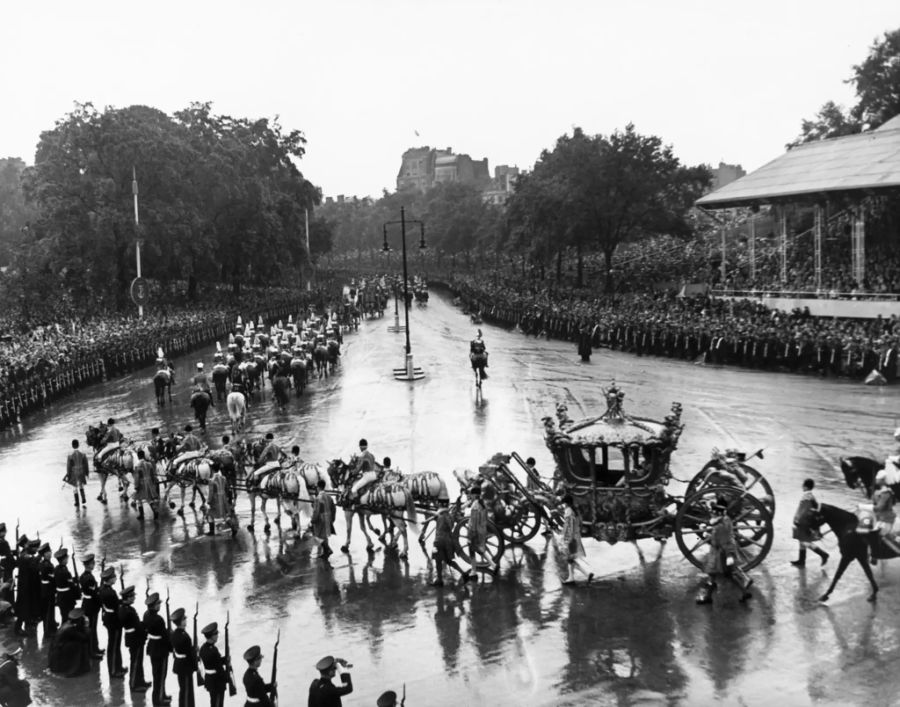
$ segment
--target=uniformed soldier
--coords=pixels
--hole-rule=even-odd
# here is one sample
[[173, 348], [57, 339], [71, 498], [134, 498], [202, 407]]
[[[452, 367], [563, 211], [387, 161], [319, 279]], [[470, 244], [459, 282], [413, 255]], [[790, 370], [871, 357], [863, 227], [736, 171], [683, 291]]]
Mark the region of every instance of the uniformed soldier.
[[61, 548], [54, 555], [58, 562], [57, 566], [54, 570], [54, 576], [56, 603], [59, 608], [61, 619], [66, 619], [75, 607], [80, 595], [80, 586], [74, 579], [68, 569], [69, 554], [67, 548]]
[[147, 690], [151, 684], [145, 681], [143, 665], [143, 651], [146, 640], [146, 633], [143, 626], [133, 605], [136, 597], [135, 587], [131, 584], [122, 591], [118, 617], [124, 636], [125, 645], [129, 651], [130, 674], [129, 681], [129, 686], [132, 691], [142, 692]]
[[152, 704], [156, 706], [169, 705], [172, 700], [165, 693], [165, 683], [168, 665], [168, 656], [171, 651], [171, 640], [164, 620], [160, 614], [161, 600], [158, 593], [152, 593], [146, 599], [147, 609], [143, 617], [143, 626], [146, 633], [147, 643], [146, 651], [151, 661], [152, 685]]
[[67, 458], [67, 469], [64, 481], [73, 487], [74, 501], [75, 508], [80, 508], [81, 504], [86, 505], [86, 498], [84, 488], [88, 474], [88, 463], [86, 455], [79, 448], [80, 444], [78, 439], [73, 439], [71, 443], [72, 449]]
[[106, 654], [108, 669], [111, 678], [124, 678], [127, 672], [122, 663], [121, 647], [122, 629], [119, 617], [120, 599], [113, 585], [116, 578], [115, 568], [107, 567], [101, 575], [101, 586], [98, 592], [102, 613], [102, 620], [108, 635]]
[[98, 593], [98, 584], [93, 572], [95, 561], [94, 554], [90, 553], [83, 557], [82, 561], [84, 569], [79, 578], [79, 583], [82, 596], [82, 608], [88, 621], [88, 630], [91, 640], [90, 645], [93, 658], [103, 658], [104, 652], [99, 646], [97, 631], [98, 616], [101, 608]]
[[369, 451], [367, 439], [364, 438], [359, 440], [359, 454], [356, 463], [354, 472], [373, 471], [376, 469], [376, 461], [373, 453]]
[[43, 623], [45, 637], [51, 635], [59, 628], [55, 618], [55, 591], [54, 570], [51, 560], [52, 551], [48, 543], [43, 543], [38, 550], [39, 562], [40, 590], [40, 601], [41, 619]]
[[[353, 689], [351, 676], [347, 669], [352, 666], [342, 659], [331, 656], [326, 656], [315, 665], [320, 674], [319, 678], [312, 681], [309, 691], [308, 707], [342, 707], [341, 697], [351, 693]], [[342, 686], [336, 686], [331, 682], [340, 668]]]
[[206, 640], [199, 650], [199, 658], [203, 665], [204, 685], [209, 694], [210, 700], [210, 707], [220, 707], [224, 706], [224, 700], [227, 683], [226, 662], [216, 645], [219, 633], [217, 623], [213, 622], [202, 629], [202, 633]]
[[243, 656], [248, 665], [243, 677], [243, 682], [247, 695], [244, 707], [273, 707], [273, 702], [269, 695], [277, 688], [277, 681], [273, 683], [266, 683], [258, 672], [263, 657], [259, 646], [255, 645], [248, 649]]
[[39, 540], [30, 540], [23, 534], [19, 540], [19, 550], [17, 562], [17, 588], [15, 606], [16, 621], [15, 633], [20, 636], [27, 635], [28, 630], [35, 626], [41, 619], [40, 602], [40, 593], [41, 589], [39, 561], [35, 553], [40, 544]]
[[279, 445], [274, 442], [274, 434], [270, 432], [265, 435], [266, 445], [259, 457], [256, 463], [260, 466], [270, 461], [278, 461], [282, 455], [282, 451], [279, 446]]
[[7, 528], [5, 523], [0, 522], [0, 600], [6, 601], [13, 605], [14, 600], [14, 596], [12, 588], [13, 574], [16, 557], [6, 538]]
[[171, 616], [172, 621], [176, 628], [171, 633], [171, 643], [173, 654], [173, 672], [178, 677], [179, 691], [179, 698], [178, 703], [179, 707], [194, 707], [193, 675], [197, 669], [196, 657], [192, 640], [185, 628], [186, 622], [186, 615], [183, 607], [174, 611]]

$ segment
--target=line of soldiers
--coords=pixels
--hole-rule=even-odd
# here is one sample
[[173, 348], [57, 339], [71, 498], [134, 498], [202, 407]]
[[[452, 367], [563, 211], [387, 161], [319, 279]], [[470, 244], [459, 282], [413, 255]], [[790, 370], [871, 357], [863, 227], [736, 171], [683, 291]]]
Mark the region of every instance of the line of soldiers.
[[[219, 635], [216, 621], [203, 628], [204, 644], [197, 645], [197, 615], [195, 611], [193, 637], [186, 631], [187, 615], [182, 607], [170, 613], [167, 597], [165, 621], [160, 614], [162, 601], [158, 593], [145, 593], [145, 613], [140, 617], [135, 609], [136, 591], [134, 586], [125, 586], [123, 574], [119, 573], [120, 592], [116, 590], [117, 572], [112, 566], [102, 568], [99, 584], [94, 574], [96, 559], [93, 553], [82, 556], [83, 571], [78, 573], [75, 557], [71, 557], [74, 574], [69, 571], [69, 552], [63, 546], [53, 554], [49, 545], [23, 535], [18, 538], [15, 551], [8, 545], [6, 523], [0, 523], [0, 599], [15, 608], [15, 633], [20, 636], [36, 634], [37, 624], [42, 623], [45, 637], [51, 638], [48, 656], [49, 670], [58, 675], [74, 677], [90, 671], [93, 660], [105, 658], [111, 680], [128, 678], [131, 692], [145, 692], [152, 687], [152, 705], [170, 705], [173, 700], [165, 692], [169, 655], [173, 656], [172, 671], [178, 678], [180, 707], [194, 706], [194, 678], [209, 694], [211, 707], [223, 706], [225, 693], [237, 694], [228, 643], [228, 628], [226, 623], [224, 656], [216, 645]], [[258, 673], [262, 658], [259, 646], [253, 646], [243, 654], [248, 664], [243, 680], [247, 696], [246, 705], [267, 707], [274, 704], [277, 694], [276, 674], [277, 644], [272, 679], [267, 684]], [[100, 649], [97, 626], [101, 621], [107, 631], [106, 649]], [[152, 682], [145, 679], [144, 653], [150, 658]], [[129, 653], [128, 668], [123, 663], [122, 640]], [[50, 560], [51, 553], [59, 564], [54, 568]], [[63, 624], [56, 622], [57, 607]]]

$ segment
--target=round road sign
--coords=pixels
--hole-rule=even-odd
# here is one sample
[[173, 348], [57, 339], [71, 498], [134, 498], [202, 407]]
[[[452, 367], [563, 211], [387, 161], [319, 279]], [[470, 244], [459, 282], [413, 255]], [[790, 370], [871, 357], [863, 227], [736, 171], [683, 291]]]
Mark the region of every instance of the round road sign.
[[139, 306], [143, 306], [147, 304], [149, 300], [149, 286], [148, 281], [141, 277], [136, 277], [131, 284], [131, 296], [135, 304]]

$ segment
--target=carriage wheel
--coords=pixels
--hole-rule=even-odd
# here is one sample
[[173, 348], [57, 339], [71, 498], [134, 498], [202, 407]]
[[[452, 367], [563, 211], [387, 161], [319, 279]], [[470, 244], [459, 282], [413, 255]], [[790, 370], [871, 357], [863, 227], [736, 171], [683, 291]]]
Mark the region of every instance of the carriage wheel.
[[712, 459], [691, 479], [684, 493], [685, 498], [689, 497], [706, 486], [715, 485], [730, 485], [743, 486], [744, 490], [748, 492], [762, 502], [769, 510], [773, 516], [775, 512], [775, 496], [772, 486], [762, 474], [753, 467], [743, 463], [738, 463], [744, 478], [743, 480], [737, 475], [726, 468], [717, 459]]
[[512, 544], [523, 544], [536, 536], [540, 529], [541, 521], [541, 515], [539, 510], [534, 504], [526, 504], [517, 508], [517, 512], [510, 525], [499, 525], [499, 531], [505, 542]]
[[705, 562], [709, 549], [710, 523], [712, 516], [712, 506], [720, 496], [727, 500], [727, 513], [733, 522], [739, 566], [746, 572], [761, 563], [771, 548], [774, 536], [772, 516], [766, 505], [753, 495], [733, 486], [706, 486], [683, 501], [676, 514], [674, 531], [677, 543], [685, 558], [700, 569], [705, 569]]
[[[486, 550], [485, 554], [494, 565], [498, 564], [502, 556], [505, 548], [505, 543], [504, 539], [492, 522], [488, 522], [487, 529]], [[468, 530], [469, 518], [464, 518], [459, 521], [454, 530], [454, 537], [456, 554], [467, 563], [471, 563], [471, 558], [468, 551], [469, 547], [468, 534]]]

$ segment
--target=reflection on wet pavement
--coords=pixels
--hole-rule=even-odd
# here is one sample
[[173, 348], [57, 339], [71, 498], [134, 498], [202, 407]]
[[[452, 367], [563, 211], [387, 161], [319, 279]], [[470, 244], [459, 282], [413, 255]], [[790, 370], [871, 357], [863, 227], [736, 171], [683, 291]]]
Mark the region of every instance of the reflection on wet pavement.
[[[764, 566], [754, 571], [755, 597], [746, 607], [726, 587], [710, 608], [694, 605], [699, 575], [673, 543], [642, 542], [643, 562], [631, 544], [605, 545], [586, 540], [589, 561], [600, 579], [589, 586], [563, 587], [564, 565], [553, 541], [539, 535], [525, 547], [507, 551], [499, 578], [465, 586], [428, 587], [435, 570], [412, 536], [409, 562], [382, 548], [370, 557], [356, 531], [350, 555], [335, 554], [330, 567], [311, 558], [316, 548], [290, 531], [205, 538], [193, 511], [139, 524], [131, 510], [115, 501], [103, 508], [95, 501], [97, 480], [90, 481], [88, 511], [76, 512], [60, 485], [68, 442], [98, 420], [114, 415], [125, 434], [143, 439], [154, 425], [177, 430], [190, 420], [186, 385], [176, 385], [173, 407], [156, 408], [148, 370], [91, 388], [0, 434], [0, 520], [42, 537], [123, 565], [127, 583], [172, 595], [172, 608], [200, 603], [200, 623], [230, 617], [237, 675], [245, 668], [238, 656], [253, 642], [264, 646], [263, 675], [268, 673], [275, 631], [281, 629], [279, 680], [283, 704], [302, 704], [318, 658], [330, 652], [353, 662], [355, 692], [344, 704], [372, 704], [383, 690], [406, 688], [408, 705], [494, 704], [892, 704], [900, 684], [891, 666], [900, 656], [899, 563], [881, 562], [875, 574], [882, 587], [877, 606], [866, 604], [867, 584], [859, 569], [851, 567], [826, 608], [815, 602], [832, 576], [812, 563], [804, 572], [792, 567], [791, 519], [805, 476], [816, 478], [819, 500], [852, 509], [859, 498], [842, 483], [836, 458], [851, 452], [883, 457], [890, 449], [898, 394], [895, 388], [867, 388], [855, 383], [711, 367], [598, 351], [589, 365], [579, 363], [573, 343], [549, 342], [483, 326], [492, 368], [479, 398], [470, 375], [466, 348], [474, 328], [445, 298], [433, 295], [427, 307], [410, 310], [413, 351], [428, 377], [414, 385], [393, 381], [390, 369], [402, 363], [403, 337], [386, 331], [393, 318], [365, 321], [359, 332], [346, 335], [339, 373], [316, 382], [282, 414], [273, 408], [270, 389], [251, 406], [249, 435], [272, 431], [284, 448], [296, 443], [310, 462], [348, 456], [364, 436], [376, 457], [390, 456], [402, 471], [438, 470], [456, 492], [453, 468], [475, 468], [498, 450], [534, 456], [543, 475], [552, 474], [552, 458], [542, 442], [540, 418], [565, 401], [574, 417], [602, 410], [602, 389], [612, 377], [626, 390], [626, 410], [659, 419], [674, 400], [683, 403], [686, 428], [671, 465], [675, 478], [686, 482], [702, 467], [713, 447], [766, 448], [766, 459], [755, 464], [774, 486], [778, 501], [775, 545]], [[28, 638], [24, 665], [38, 704], [146, 704], [100, 670], [82, 678], [63, 681], [45, 672], [46, 655]], [[214, 346], [176, 362], [178, 381], [185, 381], [197, 360], [211, 361]], [[223, 408], [213, 409], [207, 439], [215, 445], [228, 426]], [[237, 504], [243, 527], [249, 522], [249, 501]]]

